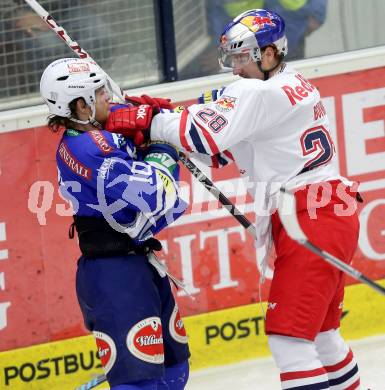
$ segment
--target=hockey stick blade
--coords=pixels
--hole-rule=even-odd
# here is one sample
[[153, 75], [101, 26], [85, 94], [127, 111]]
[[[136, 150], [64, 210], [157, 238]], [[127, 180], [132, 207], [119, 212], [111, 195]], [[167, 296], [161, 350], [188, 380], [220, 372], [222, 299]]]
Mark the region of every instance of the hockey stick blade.
[[327, 262], [353, 278], [367, 285], [376, 291], [385, 296], [385, 288], [364, 275], [359, 271], [327, 252], [319, 248], [310, 242], [300, 226], [296, 212], [296, 201], [295, 196], [284, 188], [280, 188], [280, 196], [281, 194], [278, 211], [281, 221], [289, 237], [294, 240], [322, 258]]
[[280, 198], [278, 210], [281, 221], [286, 231], [290, 238], [301, 243], [306, 242], [307, 238], [305, 234], [299, 224], [298, 220], [296, 216], [296, 200], [294, 195], [283, 188], [280, 188]]

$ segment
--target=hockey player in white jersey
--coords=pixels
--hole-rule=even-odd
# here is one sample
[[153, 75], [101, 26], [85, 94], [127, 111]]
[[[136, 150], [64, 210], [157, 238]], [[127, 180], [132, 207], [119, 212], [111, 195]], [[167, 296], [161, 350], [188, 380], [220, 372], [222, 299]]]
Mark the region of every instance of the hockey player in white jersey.
[[[358, 370], [353, 354], [339, 333], [344, 291], [344, 274], [290, 239], [284, 229], [271, 201], [282, 184], [296, 193], [298, 217], [303, 229], [311, 242], [350, 264], [357, 246], [359, 225], [356, 209], [355, 193], [349, 181], [338, 174], [335, 165], [335, 150], [329, 130], [329, 122], [317, 88], [283, 61], [288, 50], [283, 19], [275, 13], [260, 9], [244, 12], [226, 26], [220, 41], [220, 62], [242, 78], [226, 87], [217, 99], [188, 107], [183, 113], [167, 113], [155, 115], [151, 127], [151, 139], [166, 141], [204, 160], [211, 160], [213, 166], [223, 165], [230, 160], [235, 160], [241, 174], [254, 184], [250, 191], [255, 198], [256, 210], [263, 209], [270, 200], [270, 208], [257, 217], [258, 245], [266, 244], [272, 236], [276, 251], [275, 270], [271, 285], [266, 321], [266, 331], [273, 356], [279, 369], [283, 389], [358, 389], [360, 381]], [[336, 215], [334, 206], [342, 204], [354, 210], [346, 215]], [[329, 197], [328, 202], [321, 207], [316, 204], [322, 194]], [[270, 190], [261, 197], [258, 190], [261, 186]]]

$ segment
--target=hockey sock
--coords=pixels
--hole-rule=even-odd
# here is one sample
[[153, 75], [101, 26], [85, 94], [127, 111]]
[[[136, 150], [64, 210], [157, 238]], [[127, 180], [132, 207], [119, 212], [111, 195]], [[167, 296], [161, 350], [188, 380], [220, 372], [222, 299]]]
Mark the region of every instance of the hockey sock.
[[144, 381], [139, 381], [134, 383], [128, 384], [122, 384], [114, 386], [111, 387], [110, 390], [156, 390], [158, 389], [157, 384], [157, 380], [142, 380]]
[[360, 385], [360, 378], [357, 364], [354, 358], [353, 353], [341, 336], [338, 329], [319, 333], [315, 339], [316, 348], [320, 359], [323, 364], [328, 376], [329, 380], [330, 389], [337, 390], [352, 390], [359, 389]]
[[315, 343], [307, 340], [292, 337], [276, 335], [269, 335], [268, 338], [270, 348], [276, 364], [280, 371], [281, 385], [282, 389], [289, 389], [293, 390], [298, 389], [310, 389], [314, 390], [329, 389], [329, 383], [327, 373], [318, 357], [315, 345]]
[[163, 381], [158, 383], [158, 390], [183, 390], [185, 387], [189, 377], [189, 363], [187, 359], [184, 362], [165, 368], [165, 376]]

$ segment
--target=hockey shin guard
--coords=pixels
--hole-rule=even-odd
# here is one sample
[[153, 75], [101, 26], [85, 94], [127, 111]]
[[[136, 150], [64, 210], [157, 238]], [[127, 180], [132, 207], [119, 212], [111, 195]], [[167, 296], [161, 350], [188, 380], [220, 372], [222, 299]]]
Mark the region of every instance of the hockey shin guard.
[[129, 384], [122, 384], [111, 387], [110, 390], [156, 390], [158, 389], [157, 384], [157, 380], [145, 380], [141, 381]]
[[270, 348], [276, 364], [280, 371], [281, 385], [282, 389], [292, 389], [290, 390], [310, 388], [314, 390], [329, 389], [329, 385], [327, 373], [318, 357], [315, 345], [312, 341], [291, 337], [276, 335], [269, 335], [268, 338]]
[[183, 390], [185, 387], [189, 377], [189, 363], [187, 359], [184, 362], [165, 368], [165, 376], [163, 381], [158, 383], [158, 390]]
[[323, 364], [328, 376], [330, 389], [335, 390], [355, 390], [360, 388], [360, 380], [358, 367], [353, 355], [353, 352], [345, 342], [341, 336], [338, 329], [324, 332], [320, 332], [315, 339], [316, 348], [320, 359]]

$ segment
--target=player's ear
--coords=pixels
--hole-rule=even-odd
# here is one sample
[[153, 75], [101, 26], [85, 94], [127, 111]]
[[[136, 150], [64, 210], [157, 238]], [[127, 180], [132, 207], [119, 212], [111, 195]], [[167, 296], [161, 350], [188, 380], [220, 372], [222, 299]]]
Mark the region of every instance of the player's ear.
[[89, 106], [88, 106], [83, 98], [79, 98], [76, 102], [76, 112], [77, 114], [81, 113], [84, 114], [88, 112]]
[[276, 52], [276, 50], [275, 48], [271, 46], [267, 46], [264, 51], [265, 56], [271, 61], [274, 60]]

